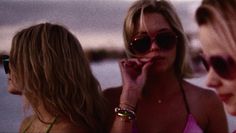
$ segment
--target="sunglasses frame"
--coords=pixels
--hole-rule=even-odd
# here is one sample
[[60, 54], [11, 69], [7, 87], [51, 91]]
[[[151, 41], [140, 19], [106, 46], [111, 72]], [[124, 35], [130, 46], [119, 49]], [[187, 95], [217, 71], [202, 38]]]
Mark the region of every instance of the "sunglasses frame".
[[203, 64], [207, 71], [209, 71], [210, 67], [212, 67], [214, 71], [215, 71], [217, 75], [225, 79], [232, 79], [236, 78], [236, 63], [234, 59], [230, 56], [225, 54], [226, 55], [214, 55], [207, 57], [205, 55], [201, 54], [200, 57], [201, 55], [201, 59], [203, 63]]
[[[168, 51], [174, 48], [174, 46], [176, 46], [178, 41], [178, 37], [175, 32], [171, 31], [162, 31], [164, 32], [160, 32], [156, 34], [154, 38], [151, 38], [146, 32], [135, 35], [131, 40], [131, 42], [129, 44], [129, 48], [132, 53], [137, 54], [143, 54], [147, 53], [150, 49], [153, 42], [154, 40], [155, 42], [155, 43], [160, 49], [164, 51]], [[168, 35], [169, 33], [169, 37], [174, 37], [172, 38], [173, 40], [168, 43], [170, 44], [161, 44], [158, 39], [161, 39], [157, 37], [160, 37], [158, 36]], [[147, 43], [142, 45], [146, 45], [146, 48], [142, 50], [144, 51], [139, 50], [138, 51], [136, 47], [135, 49], [135, 43], [138, 41], [148, 41], [144, 43]], [[145, 40], [140, 40], [142, 39], [147, 39]], [[168, 45], [166, 48], [165, 45]], [[141, 45], [140, 43], [139, 45]], [[142, 48], [144, 48], [143, 46]]]
[[10, 73], [9, 64], [9, 56], [7, 55], [3, 55], [2, 58], [2, 63], [6, 74], [9, 74]]

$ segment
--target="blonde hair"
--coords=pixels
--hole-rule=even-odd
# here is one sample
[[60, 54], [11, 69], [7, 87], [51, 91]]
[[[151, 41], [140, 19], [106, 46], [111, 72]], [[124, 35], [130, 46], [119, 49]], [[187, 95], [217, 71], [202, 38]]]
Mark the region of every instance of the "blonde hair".
[[229, 0], [225, 1], [217, 0], [204, 0], [201, 6], [197, 9], [196, 14], [196, 19], [199, 26], [201, 27], [205, 26], [209, 30], [211, 31], [211, 35], [210, 35], [206, 37], [201, 37], [206, 44], [208, 43], [212, 43], [212, 41], [215, 41], [214, 45], [219, 45], [217, 46], [226, 51], [236, 60], [235, 54], [236, 48], [236, 0]]
[[90, 67], [89, 63], [84, 53], [80, 43], [73, 34], [61, 25], [46, 23], [35, 25], [20, 31], [14, 36], [10, 53], [10, 64], [11, 74], [13, 74], [15, 83], [23, 90], [23, 93], [29, 102], [36, 114], [40, 116], [40, 112], [36, 109], [40, 103], [45, 107], [46, 111], [52, 115], [64, 116], [71, 120], [71, 122], [77, 125], [86, 127], [91, 132], [103, 132], [103, 128], [105, 116], [104, 109], [105, 106], [103, 98], [101, 95], [101, 90], [100, 85], [92, 73]]
[[123, 27], [123, 34], [124, 42], [127, 54], [130, 57], [135, 57], [135, 55], [130, 51], [129, 50], [129, 44], [133, 36], [136, 34], [139, 22], [141, 25], [143, 20], [142, 18], [144, 13], [158, 13], [160, 14], [166, 19], [170, 26], [177, 35], [178, 36], [178, 40], [176, 56], [175, 64], [174, 64], [176, 75], [180, 78], [187, 77], [185, 76], [190, 76], [191, 72], [190, 66], [187, 63], [186, 52], [187, 54], [188, 41], [179, 18], [178, 18], [177, 14], [172, 5], [168, 2], [164, 0], [139, 0], [135, 2], [134, 2], [129, 9], [127, 15], [126, 15]]

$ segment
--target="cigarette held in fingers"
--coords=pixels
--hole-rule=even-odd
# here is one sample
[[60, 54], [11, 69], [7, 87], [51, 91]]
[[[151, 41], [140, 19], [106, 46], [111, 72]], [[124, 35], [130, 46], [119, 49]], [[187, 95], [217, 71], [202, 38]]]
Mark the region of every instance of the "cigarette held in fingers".
[[139, 58], [139, 61], [144, 62], [148, 62], [152, 60], [152, 58]]

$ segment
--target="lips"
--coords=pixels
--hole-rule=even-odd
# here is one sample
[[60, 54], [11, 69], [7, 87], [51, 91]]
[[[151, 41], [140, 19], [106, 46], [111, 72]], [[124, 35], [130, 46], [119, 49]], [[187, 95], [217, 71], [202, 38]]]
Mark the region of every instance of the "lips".
[[164, 63], [162, 62], [166, 59], [163, 57], [162, 57], [156, 56], [158, 57], [154, 57], [150, 60], [154, 63], [157, 64]]
[[228, 103], [230, 98], [234, 95], [230, 93], [231, 94], [220, 94], [218, 95], [221, 100], [226, 103]]

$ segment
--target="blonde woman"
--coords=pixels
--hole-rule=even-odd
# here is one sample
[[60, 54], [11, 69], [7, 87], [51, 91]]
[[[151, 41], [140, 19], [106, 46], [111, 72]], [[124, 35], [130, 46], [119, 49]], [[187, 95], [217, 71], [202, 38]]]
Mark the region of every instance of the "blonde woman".
[[60, 25], [47, 23], [41, 23], [24, 29], [16, 33], [12, 41], [12, 47], [10, 53], [9, 63], [10, 69], [9, 69], [11, 85], [12, 84], [20, 89], [27, 105], [32, 106], [33, 114], [23, 120], [21, 124], [20, 133], [44, 132], [51, 133], [59, 132], [68, 133], [104, 133], [105, 131], [103, 127], [105, 119], [104, 106], [103, 98], [100, 94], [100, 85], [93, 75], [80, 43], [74, 35], [64, 27]]
[[138, 0], [131, 5], [125, 19], [123, 33], [126, 50], [129, 58], [121, 61], [120, 65], [123, 82], [123, 86], [109, 89], [104, 92], [110, 103], [110, 112], [112, 112], [111, 121], [114, 121], [113, 127], [111, 124], [111, 133], [133, 133], [137, 132], [142, 133], [201, 133], [205, 132], [210, 133], [226, 133], [228, 129], [224, 110], [222, 104], [214, 92], [197, 87], [183, 80], [188, 74], [189, 67], [186, 61], [187, 41], [180, 21], [174, 9], [169, 2], [162, 0]]
[[202, 43], [203, 55], [203, 62], [208, 70], [207, 81], [207, 85], [210, 87], [215, 88], [216, 92], [219, 97], [225, 104], [226, 110], [232, 115], [236, 116], [236, 0], [228, 0], [224, 1], [220, 0], [204, 0], [201, 5], [198, 9], [196, 13], [196, 19], [198, 23], [199, 27], [199, 33], [200, 39]]

